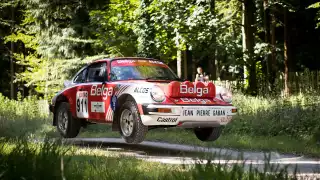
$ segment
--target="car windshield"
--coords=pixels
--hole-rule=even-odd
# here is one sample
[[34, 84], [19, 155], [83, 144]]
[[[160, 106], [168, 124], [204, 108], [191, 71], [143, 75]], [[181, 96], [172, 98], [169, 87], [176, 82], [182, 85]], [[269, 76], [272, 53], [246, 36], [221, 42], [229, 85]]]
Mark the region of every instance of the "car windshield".
[[179, 79], [175, 74], [167, 65], [160, 61], [144, 60], [114, 60], [111, 64], [111, 79], [112, 81], [123, 80], [179, 80]]

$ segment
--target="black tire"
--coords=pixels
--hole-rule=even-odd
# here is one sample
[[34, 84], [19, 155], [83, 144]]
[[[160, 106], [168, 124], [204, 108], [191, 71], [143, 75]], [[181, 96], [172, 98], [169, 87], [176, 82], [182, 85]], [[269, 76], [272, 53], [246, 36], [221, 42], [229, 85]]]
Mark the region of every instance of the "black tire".
[[194, 131], [195, 134], [198, 139], [202, 141], [213, 141], [217, 140], [220, 136], [222, 131], [222, 128], [220, 127], [212, 127], [208, 128], [195, 128]]
[[[79, 133], [81, 128], [81, 121], [73, 118], [70, 110], [70, 106], [69, 103], [63, 102], [61, 103], [60, 103], [56, 111], [56, 116], [55, 114], [56, 119], [56, 123], [57, 129], [62, 137], [67, 138], [72, 138], [76, 137]], [[59, 119], [61, 114], [62, 117], [64, 112], [65, 113], [67, 114], [66, 118], [67, 116], [66, 128], [64, 128], [61, 126], [65, 124]]]
[[[144, 141], [146, 135], [148, 131], [148, 127], [144, 125], [143, 124], [141, 120], [140, 114], [138, 110], [137, 106], [135, 102], [131, 100], [127, 100], [121, 107], [119, 112], [118, 121], [120, 133], [125, 142], [131, 144], [138, 144]], [[129, 110], [131, 113], [133, 120], [133, 124], [132, 133], [129, 135], [125, 135], [125, 134], [122, 129], [121, 124], [122, 113], [127, 110]]]

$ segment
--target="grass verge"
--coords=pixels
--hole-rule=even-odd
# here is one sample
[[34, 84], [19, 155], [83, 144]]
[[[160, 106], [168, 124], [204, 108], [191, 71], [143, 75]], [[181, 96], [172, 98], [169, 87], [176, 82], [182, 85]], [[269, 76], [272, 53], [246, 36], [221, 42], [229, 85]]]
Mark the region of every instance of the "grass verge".
[[[320, 113], [319, 96], [313, 95], [305, 95], [293, 96], [288, 99], [253, 97], [241, 95], [234, 95], [234, 105], [239, 108], [239, 113], [234, 118], [233, 122], [225, 128], [223, 134], [216, 142], [204, 143], [198, 140], [192, 132], [181, 129], [174, 128], [165, 130], [150, 130], [147, 136], [147, 140], [156, 141], [161, 141], [194, 145], [230, 148], [234, 149], [276, 151], [284, 153], [304, 154], [311, 156], [320, 157], [320, 147], [317, 142], [320, 138], [320, 125], [319, 121]], [[0, 137], [7, 137], [26, 136], [30, 138], [39, 138], [45, 136], [60, 137], [52, 125], [52, 116], [43, 111], [46, 107], [40, 104], [38, 99], [34, 97], [29, 97], [18, 101], [10, 100], [4, 97], [0, 93]], [[79, 137], [120, 137], [118, 132], [112, 132], [109, 126], [94, 125], [82, 131]]]
[[56, 142], [52, 142], [46, 141], [41, 144], [31, 144], [21, 140], [15, 141], [1, 140], [0, 153], [0, 179], [34, 179], [90, 179], [131, 179], [164, 179], [168, 180], [173, 179], [212, 179], [212, 178], [225, 180], [232, 179], [294, 179], [295, 173], [292, 178], [289, 178], [286, 168], [274, 169], [266, 164], [263, 172], [251, 167], [246, 172], [242, 164], [229, 165], [208, 163], [204, 165], [197, 164], [193, 166], [164, 165], [159, 163], [154, 163], [136, 159], [132, 157], [116, 156], [112, 156], [106, 153], [91, 151], [82, 151], [76, 148], [63, 146]]
[[[305, 155], [311, 157], [320, 157], [320, 146], [316, 144], [310, 139], [298, 139], [287, 136], [275, 136], [271, 137], [265, 136], [255, 136], [235, 134], [224, 133], [217, 141], [213, 142], [202, 142], [198, 140], [195, 136], [192, 131], [182, 129], [174, 128], [170, 128], [166, 129], [160, 129], [150, 130], [147, 135], [146, 140], [159, 142], [178, 143], [178, 144], [193, 145], [209, 147], [216, 147], [233, 149], [237, 149], [257, 151], [276, 151], [282, 153], [294, 154], [301, 155]], [[112, 132], [110, 126], [106, 125], [91, 125], [93, 126], [82, 131], [79, 137], [90, 138], [99, 138], [110, 137], [119, 138], [121, 137], [118, 132]]]

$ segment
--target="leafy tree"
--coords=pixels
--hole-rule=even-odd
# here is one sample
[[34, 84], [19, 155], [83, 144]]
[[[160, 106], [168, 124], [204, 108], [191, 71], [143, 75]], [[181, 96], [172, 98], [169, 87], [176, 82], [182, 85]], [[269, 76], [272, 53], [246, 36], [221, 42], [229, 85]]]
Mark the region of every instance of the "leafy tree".
[[124, 1], [118, 0], [111, 0], [109, 4], [105, 5], [103, 9], [98, 10], [94, 10], [90, 12], [91, 26], [95, 29], [94, 34], [97, 39], [97, 43], [104, 49], [104, 52], [109, 54], [112, 56], [132, 56], [136, 55], [137, 51], [137, 42], [136, 44], [137, 37], [133, 30], [136, 28], [135, 22], [137, 16], [135, 11], [139, 5], [139, 1], [135, 0], [128, 0]]
[[[309, 6], [307, 7], [310, 8], [319, 9], [320, 7], [320, 1], [318, 2], [317, 2], [313, 4], [312, 4]], [[318, 23], [317, 24], [317, 28], [319, 28], [320, 26], [320, 9], [317, 14], [317, 15], [316, 19]]]
[[[89, 16], [90, 4], [88, 1], [67, 1], [27, 0], [21, 2], [25, 10], [24, 17], [22, 22], [16, 32], [6, 37], [6, 42], [22, 42], [24, 46], [24, 50], [14, 53], [18, 63], [26, 68], [24, 72], [18, 74], [17, 81], [26, 82], [26, 86], [34, 86], [36, 91], [37, 92], [46, 95], [54, 93], [57, 87], [62, 84], [57, 76], [64, 78], [64, 71], [60, 71], [59, 66], [56, 64], [64, 59], [81, 59], [80, 57], [95, 55], [99, 53], [99, 48], [94, 47], [95, 40], [90, 38], [95, 37], [90, 32]], [[96, 8], [96, 4], [91, 4], [95, 6]]]

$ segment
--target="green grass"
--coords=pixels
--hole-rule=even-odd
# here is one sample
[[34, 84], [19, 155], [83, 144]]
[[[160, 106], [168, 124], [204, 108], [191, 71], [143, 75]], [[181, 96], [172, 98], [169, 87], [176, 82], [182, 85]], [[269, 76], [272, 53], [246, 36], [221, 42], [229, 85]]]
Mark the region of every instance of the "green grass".
[[[316, 144], [311, 140], [305, 139], [299, 139], [293, 138], [289, 136], [279, 136], [269, 137], [232, 134], [224, 133], [218, 140], [214, 142], [203, 142], [198, 140], [195, 136], [192, 131], [182, 129], [174, 128], [168, 129], [159, 129], [149, 131], [145, 140], [163, 142], [184, 144], [189, 145], [195, 145], [207, 147], [216, 147], [234, 149], [260, 151], [275, 151], [283, 153], [287, 153], [301, 155], [305, 155], [311, 157], [320, 157], [320, 146]], [[112, 132], [110, 126], [100, 125], [94, 125], [87, 129], [82, 131], [79, 137], [96, 138], [114, 137], [119, 138], [121, 137], [118, 132]]]
[[245, 172], [243, 165], [234, 165], [230, 167], [226, 165], [208, 163], [205, 165], [196, 164], [191, 166], [167, 165], [139, 160], [132, 157], [116, 156], [100, 150], [87, 151], [73, 147], [60, 146], [60, 143], [46, 141], [40, 144], [32, 144], [20, 139], [19, 141], [12, 140], [1, 140], [0, 153], [0, 178], [5, 180], [18, 179], [34, 180], [39, 179], [100, 179], [131, 179], [164, 179], [168, 180], [175, 179], [187, 179], [191, 180], [196, 179], [225, 179], [223, 180], [234, 179], [289, 179], [285, 169], [280, 169], [276, 172], [272, 171], [272, 167], [266, 165], [265, 172], [259, 172], [253, 168]]
[[[192, 131], [188, 131], [174, 128], [165, 130], [161, 129], [148, 131], [147, 140], [160, 141], [206, 146], [250, 150], [272, 150], [287, 153], [291, 153], [302, 154], [319, 157], [320, 147], [317, 143], [320, 138], [320, 123], [319, 119], [320, 115], [320, 97], [316, 95], [303, 95], [293, 96], [289, 99], [253, 97], [242, 95], [234, 95], [234, 105], [239, 108], [239, 113], [233, 120], [224, 130], [222, 135], [216, 142], [204, 143], [198, 140], [195, 136]], [[60, 137], [52, 125], [52, 117], [49, 116], [40, 109], [36, 98], [27, 98], [21, 101], [16, 101], [10, 100], [0, 95], [0, 137], [7, 137], [26, 136], [30, 138], [47, 136], [54, 137]], [[82, 130], [80, 137], [120, 137], [118, 132], [112, 132], [109, 126], [92, 125], [87, 129]]]

